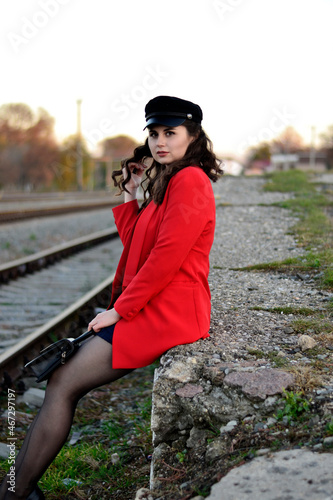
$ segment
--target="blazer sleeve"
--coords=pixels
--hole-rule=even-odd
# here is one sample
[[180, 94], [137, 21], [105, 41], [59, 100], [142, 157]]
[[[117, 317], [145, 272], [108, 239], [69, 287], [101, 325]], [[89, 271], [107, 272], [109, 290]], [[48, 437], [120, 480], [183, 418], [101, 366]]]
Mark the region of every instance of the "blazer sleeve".
[[121, 240], [124, 246], [125, 246], [128, 237], [136, 221], [139, 210], [139, 206], [137, 200], [134, 200], [117, 206], [112, 210], [114, 217], [116, 226]]
[[134, 318], [142, 308], [170, 282], [179, 270], [184, 260], [208, 224], [207, 230], [214, 232], [215, 216], [215, 202], [212, 188], [209, 178], [199, 167], [187, 167], [175, 175], [170, 181], [164, 200], [166, 204], [164, 216], [160, 226], [156, 242], [146, 261], [115, 303], [114, 306], [116, 310], [123, 318], [130, 320]]

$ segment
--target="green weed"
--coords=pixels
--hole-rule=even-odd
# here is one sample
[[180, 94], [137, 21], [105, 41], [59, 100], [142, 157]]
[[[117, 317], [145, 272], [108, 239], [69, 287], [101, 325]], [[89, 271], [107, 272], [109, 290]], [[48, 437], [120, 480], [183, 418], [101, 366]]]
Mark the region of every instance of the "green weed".
[[326, 431], [329, 436], [333, 436], [333, 418], [331, 421], [326, 424]]
[[250, 355], [256, 356], [257, 359], [268, 359], [278, 367], [283, 367], [289, 364], [289, 363], [288, 359], [284, 358], [283, 356], [279, 356], [277, 352], [270, 352], [264, 353], [262, 350], [249, 348], [247, 350]]
[[279, 410], [276, 416], [277, 420], [281, 420], [285, 417], [287, 417], [288, 422], [299, 420], [303, 416], [304, 412], [306, 412], [310, 409], [310, 404], [308, 400], [302, 397], [302, 393], [295, 393], [291, 391], [289, 392], [283, 389], [283, 393], [285, 400], [285, 405], [283, 409]]
[[265, 353], [262, 351], [258, 349], [251, 348], [247, 348], [248, 353], [251, 355], [256, 356], [257, 359], [261, 359], [266, 357]]
[[283, 268], [287, 268], [291, 266], [298, 267], [301, 265], [300, 258], [289, 258], [283, 261], [276, 261], [265, 263], [261, 263], [247, 266], [238, 268], [229, 268], [233, 271], [270, 271], [283, 270]]
[[210, 486], [203, 486], [199, 488], [198, 487], [194, 487], [194, 492], [199, 496], [201, 496], [205, 498], [210, 494]]
[[178, 458], [179, 463], [183, 463], [186, 457], [187, 451], [186, 449], [181, 452], [179, 452], [176, 454], [177, 460]]
[[306, 319], [301, 318], [301, 319], [294, 320], [291, 324], [291, 326], [297, 334], [313, 333], [316, 334], [329, 333], [333, 330], [333, 325], [325, 319], [317, 318]]
[[280, 368], [285, 367], [289, 364], [289, 362], [287, 358], [283, 356], [279, 356], [277, 352], [270, 352], [267, 357], [275, 366]]
[[269, 180], [263, 188], [267, 191], [291, 192], [300, 193], [306, 193], [310, 191], [315, 191], [315, 186], [309, 183], [308, 180], [307, 174], [304, 172], [296, 170], [290, 170], [288, 171], [278, 171], [268, 175]]
[[282, 440], [278, 439], [276, 439], [271, 442], [271, 449], [274, 451], [280, 450], [283, 445], [283, 444]]
[[23, 247], [22, 250], [22, 252], [26, 255], [31, 255], [34, 253], [34, 249], [33, 251], [32, 249], [27, 247]]
[[[125, 480], [123, 467], [121, 459], [116, 465], [111, 465], [110, 460], [110, 451], [100, 443], [94, 444], [82, 443], [75, 446], [65, 446], [61, 451], [53, 463], [44, 475], [41, 481], [42, 488], [47, 491], [54, 491], [55, 489], [61, 494], [70, 492], [77, 488], [92, 485], [96, 480], [100, 485], [104, 482], [110, 486], [121, 483]], [[126, 477], [126, 482], [130, 479]]]
[[[149, 476], [150, 462], [146, 459], [152, 452], [152, 443], [150, 425], [152, 374], [158, 363], [155, 363], [149, 367], [143, 368], [113, 383], [112, 390], [107, 386], [90, 393], [79, 402], [72, 430], [80, 432], [80, 440], [73, 445], [66, 444], [40, 481], [42, 489], [50, 500], [56, 500], [67, 497], [96, 500], [111, 498], [120, 498], [119, 491], [123, 493], [125, 498], [133, 498], [138, 488], [149, 485]], [[0, 476], [4, 476], [8, 468], [8, 461], [3, 459], [0, 463]], [[18, 440], [18, 448], [28, 425], [23, 425], [20, 435], [17, 426]], [[115, 463], [112, 457], [116, 452], [120, 459]], [[111, 394], [118, 396], [113, 400], [109, 398]], [[2, 432], [1, 440], [6, 439]], [[24, 410], [25, 414], [29, 412], [28, 408]]]
[[[308, 250], [306, 256], [295, 261], [265, 264], [256, 267], [259, 270], [279, 270], [283, 271], [288, 267], [295, 270], [317, 269], [321, 274], [320, 285], [326, 288], [333, 289], [333, 226], [332, 219], [327, 215], [332, 209], [333, 204], [324, 193], [318, 193], [315, 184], [309, 180], [309, 176], [307, 173], [295, 170], [283, 172], [276, 172], [268, 176], [268, 181], [264, 188], [269, 191], [294, 192], [294, 198], [277, 203], [275, 205], [292, 210], [298, 215], [299, 221], [294, 228], [294, 231], [297, 236], [299, 244]], [[254, 266], [247, 270], [255, 270]]]
[[104, 434], [108, 436], [108, 437], [111, 442], [116, 441], [118, 441], [124, 434], [124, 430], [121, 424], [116, 420], [115, 416], [111, 413], [110, 416], [110, 420], [102, 424], [102, 430]]
[[324, 270], [324, 275], [322, 281], [322, 282], [324, 286], [330, 289], [333, 289], [333, 268], [331, 267]]
[[265, 308], [260, 306], [255, 306], [251, 308], [253, 310], [260, 311], [260, 310], [269, 312], [274, 313], [288, 315], [293, 315], [310, 316], [316, 313], [315, 312], [315, 311], [309, 308], [300, 308], [289, 306], [285, 306], [269, 308]]

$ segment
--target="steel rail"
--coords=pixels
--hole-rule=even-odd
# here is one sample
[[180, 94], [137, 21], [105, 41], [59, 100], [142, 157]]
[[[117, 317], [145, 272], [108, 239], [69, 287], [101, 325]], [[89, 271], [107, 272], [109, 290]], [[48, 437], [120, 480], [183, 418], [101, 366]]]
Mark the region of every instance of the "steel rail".
[[0, 265], [0, 282], [7, 282], [12, 279], [14, 279], [27, 273], [36, 271], [67, 256], [90, 246], [95, 245], [114, 238], [118, 237], [118, 233], [116, 229], [106, 229], [94, 233], [88, 236], [80, 237], [39, 252], [27, 257], [22, 258]]
[[24, 366], [30, 356], [31, 359], [39, 353], [41, 348], [45, 346], [44, 342], [48, 339], [52, 342], [55, 338], [59, 339], [65, 337], [76, 337], [86, 328], [89, 320], [92, 316], [96, 306], [106, 308], [109, 302], [112, 283], [114, 278], [114, 273], [83, 296], [59, 314], [21, 340], [14, 346], [7, 349], [6, 352], [0, 355], [0, 375], [3, 387], [10, 385], [24, 373]]
[[110, 200], [103, 202], [97, 202], [64, 206], [58, 207], [48, 207], [37, 209], [36, 208], [32, 209], [27, 208], [25, 209], [9, 211], [4, 211], [0, 212], [0, 224], [3, 223], [13, 222], [23, 220], [40, 217], [52, 216], [66, 214], [91, 210], [95, 210], [109, 207], [118, 205], [119, 201]]

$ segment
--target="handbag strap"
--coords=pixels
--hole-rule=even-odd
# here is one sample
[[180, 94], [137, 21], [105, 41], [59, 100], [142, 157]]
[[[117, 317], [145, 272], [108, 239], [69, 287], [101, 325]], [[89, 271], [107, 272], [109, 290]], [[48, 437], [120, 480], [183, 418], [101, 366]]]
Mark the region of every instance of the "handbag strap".
[[82, 334], [78, 337], [73, 340], [72, 343], [75, 345], [77, 345], [81, 343], [85, 340], [91, 337], [97, 333], [93, 330], [89, 330]]

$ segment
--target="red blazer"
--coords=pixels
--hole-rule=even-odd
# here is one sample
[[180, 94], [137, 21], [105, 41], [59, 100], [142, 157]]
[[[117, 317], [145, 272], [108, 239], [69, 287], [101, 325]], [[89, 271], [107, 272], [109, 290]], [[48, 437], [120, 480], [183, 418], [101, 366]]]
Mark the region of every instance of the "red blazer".
[[122, 317], [115, 327], [113, 339], [113, 368], [136, 368], [148, 365], [173, 346], [192, 342], [209, 336], [210, 316], [211, 305], [208, 281], [209, 265], [209, 253], [213, 242], [215, 225], [215, 201], [210, 180], [200, 167], [190, 166], [177, 173], [170, 181], [162, 205], [156, 205], [153, 201], [139, 213], [138, 201], [127, 202], [113, 209], [115, 220], [124, 248], [113, 283], [111, 305]]

